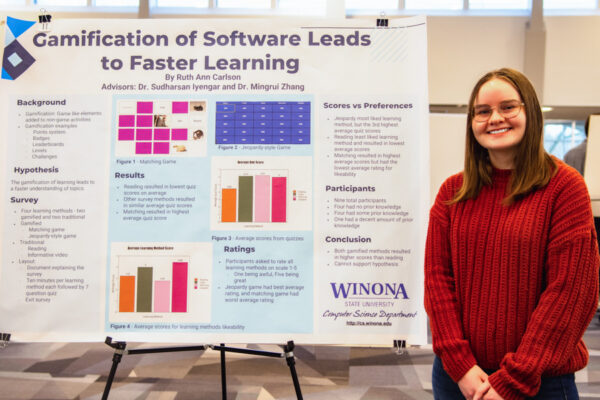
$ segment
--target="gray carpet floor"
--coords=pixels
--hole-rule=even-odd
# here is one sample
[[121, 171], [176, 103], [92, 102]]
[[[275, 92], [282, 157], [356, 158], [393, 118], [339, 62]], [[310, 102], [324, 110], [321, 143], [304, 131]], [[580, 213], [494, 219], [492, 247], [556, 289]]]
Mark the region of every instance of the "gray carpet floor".
[[[309, 400], [372, 400], [433, 399], [431, 392], [431, 369], [433, 354], [430, 348], [411, 348], [400, 354], [393, 348], [385, 348], [297, 345], [294, 351], [295, 365], [303, 398]], [[10, 343], [0, 353], [0, 399], [20, 400], [25, 399], [49, 400], [68, 399], [101, 399], [111, 367], [114, 350], [103, 343]], [[118, 366], [108, 399], [114, 400], [155, 400], [222, 399], [220, 352], [210, 349], [204, 351], [173, 352], [152, 354], [124, 354]], [[250, 400], [297, 399], [290, 371], [285, 359], [233, 353], [227, 352], [226, 356], [227, 386], [227, 400]], [[587, 367], [575, 375], [581, 399], [600, 399], [600, 326], [597, 315], [585, 334], [585, 339], [590, 351], [590, 361]], [[231, 347], [281, 353], [282, 347], [275, 345], [230, 345]], [[182, 345], [170, 344], [127, 343], [127, 349], [150, 348]]]

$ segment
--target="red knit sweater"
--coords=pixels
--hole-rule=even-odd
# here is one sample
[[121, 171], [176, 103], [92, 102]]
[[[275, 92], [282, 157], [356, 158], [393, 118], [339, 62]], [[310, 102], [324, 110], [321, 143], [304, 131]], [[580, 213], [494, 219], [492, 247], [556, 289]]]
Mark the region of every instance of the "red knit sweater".
[[585, 366], [589, 356], [582, 337], [598, 305], [598, 268], [600, 263], [589, 197], [584, 181], [576, 171], [557, 159], [558, 172], [546, 186], [533, 192], [509, 206], [500, 204], [506, 194], [511, 171], [494, 169], [492, 185], [484, 186], [477, 198], [446, 206], [462, 184], [462, 173], [452, 176], [444, 182], [431, 209], [425, 256], [425, 306], [430, 318], [434, 351], [441, 359], [448, 374], [457, 382], [475, 363], [484, 369], [499, 370], [488, 377], [492, 387], [506, 400], [521, 399], [535, 395], [539, 389], [541, 376], [555, 376], [573, 372]]

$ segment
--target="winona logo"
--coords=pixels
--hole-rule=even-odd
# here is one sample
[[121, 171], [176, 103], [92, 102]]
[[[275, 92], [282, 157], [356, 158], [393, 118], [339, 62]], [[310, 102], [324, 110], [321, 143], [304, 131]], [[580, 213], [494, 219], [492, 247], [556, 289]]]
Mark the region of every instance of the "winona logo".
[[330, 282], [335, 298], [348, 298], [348, 296], [382, 296], [391, 297], [397, 300], [400, 296], [404, 299], [409, 299], [403, 283], [378, 283], [380, 282], [372, 283], [362, 283], [352, 282], [340, 283]]

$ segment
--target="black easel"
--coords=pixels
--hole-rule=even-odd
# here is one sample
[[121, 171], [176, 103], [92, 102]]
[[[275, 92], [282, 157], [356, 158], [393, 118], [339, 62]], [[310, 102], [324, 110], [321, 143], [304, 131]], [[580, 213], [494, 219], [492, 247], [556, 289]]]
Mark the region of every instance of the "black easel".
[[393, 340], [393, 348], [396, 349], [396, 354], [400, 355], [404, 354], [405, 351], [407, 347], [406, 340], [400, 339], [396, 340]]
[[293, 353], [293, 350], [295, 346], [293, 341], [288, 341], [286, 345], [283, 347], [284, 353], [271, 352], [241, 348], [237, 348], [227, 347], [222, 344], [219, 346], [211, 346], [212, 349], [221, 352], [221, 368], [222, 386], [223, 400], [227, 400], [226, 393], [226, 382], [225, 359], [225, 352], [241, 353], [246, 354], [277, 358], [285, 358], [291, 374], [297, 398], [299, 400], [303, 399], [295, 366], [295, 361]]
[[8, 346], [8, 342], [10, 341], [11, 335], [10, 333], [0, 333], [0, 349], [4, 348]]
[[295, 361], [293, 353], [294, 345], [293, 341], [288, 341], [284, 348], [284, 353], [280, 353], [240, 348], [227, 347], [223, 343], [219, 346], [213, 345], [184, 346], [176, 347], [152, 348], [126, 350], [126, 342], [121, 341], [113, 342], [111, 337], [107, 337], [105, 343], [115, 350], [112, 361], [112, 366], [110, 371], [102, 398], [102, 400], [107, 400], [110, 390], [118, 365], [122, 358], [123, 354], [141, 354], [186, 351], [203, 351], [209, 349], [220, 351], [221, 363], [221, 374], [222, 392], [223, 400], [227, 400], [226, 379], [225, 353], [230, 352], [277, 358], [285, 358], [291, 373], [297, 398], [299, 400], [303, 399], [295, 367]]

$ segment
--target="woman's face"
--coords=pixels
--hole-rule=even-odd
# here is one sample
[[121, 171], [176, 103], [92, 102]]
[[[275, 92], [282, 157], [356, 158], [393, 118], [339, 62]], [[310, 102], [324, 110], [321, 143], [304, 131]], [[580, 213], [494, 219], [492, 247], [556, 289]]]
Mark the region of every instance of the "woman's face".
[[474, 115], [472, 121], [472, 128], [475, 138], [480, 145], [488, 150], [491, 162], [496, 168], [505, 169], [514, 169], [514, 161], [517, 149], [524, 136], [526, 125], [526, 113], [522, 105], [522, 100], [515, 88], [505, 80], [494, 78], [482, 85], [474, 103]]

